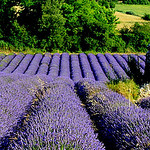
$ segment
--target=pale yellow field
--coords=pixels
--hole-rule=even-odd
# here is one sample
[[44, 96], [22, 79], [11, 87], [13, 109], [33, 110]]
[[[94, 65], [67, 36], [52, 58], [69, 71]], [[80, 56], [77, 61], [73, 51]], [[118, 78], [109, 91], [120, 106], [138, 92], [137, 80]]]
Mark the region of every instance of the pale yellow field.
[[119, 20], [117, 20], [121, 22], [117, 25], [117, 29], [119, 29], [119, 30], [124, 27], [130, 27], [136, 23], [136, 22], [141, 23], [150, 23], [150, 21], [147, 21], [143, 19], [140, 17], [126, 14], [119, 12], [115, 12], [116, 17], [120, 19]]

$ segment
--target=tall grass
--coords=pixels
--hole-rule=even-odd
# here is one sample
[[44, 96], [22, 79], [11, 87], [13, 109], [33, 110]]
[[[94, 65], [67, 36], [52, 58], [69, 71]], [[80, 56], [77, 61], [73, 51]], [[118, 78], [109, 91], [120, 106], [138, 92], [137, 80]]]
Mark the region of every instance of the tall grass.
[[123, 12], [124, 13], [128, 12], [132, 12], [136, 15], [141, 17], [145, 15], [144, 14], [150, 11], [150, 5], [136, 5], [122, 4], [116, 4], [115, 9], [115, 11]]

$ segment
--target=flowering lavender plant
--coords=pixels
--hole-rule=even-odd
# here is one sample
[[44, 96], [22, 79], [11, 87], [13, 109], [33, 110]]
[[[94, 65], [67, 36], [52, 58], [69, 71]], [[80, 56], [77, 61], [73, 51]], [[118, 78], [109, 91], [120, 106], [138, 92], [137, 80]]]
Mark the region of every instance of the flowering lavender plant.
[[30, 54], [29, 54], [25, 55], [25, 56], [21, 62], [20, 63], [18, 67], [17, 65], [17, 68], [12, 72], [15, 73], [19, 73], [24, 74], [24, 73], [27, 69], [30, 64], [30, 63], [32, 60], [32, 59], [34, 56]]
[[85, 79], [82, 81], [78, 82], [77, 86], [78, 88], [78, 93], [80, 97], [85, 103], [90, 114], [98, 129], [99, 134], [99, 138], [105, 143], [106, 148], [111, 149], [124, 149], [122, 150], [131, 149], [137, 149], [135, 150], [144, 149], [150, 149], [149, 141], [150, 141], [149, 127], [150, 123], [149, 120], [150, 116], [150, 112], [148, 110], [144, 110], [141, 108], [139, 108], [121, 95], [112, 91], [107, 89], [107, 88], [103, 83], [99, 82], [86, 80]]
[[2, 60], [0, 63], [0, 71], [4, 70], [5, 68], [6, 67], [7, 67], [12, 60], [16, 55], [14, 54], [10, 55], [8, 55], [3, 59]]
[[51, 150], [60, 149], [83, 149], [104, 150], [104, 145], [97, 139], [92, 127], [92, 123], [89, 116], [80, 101], [80, 100], [74, 92], [72, 86], [74, 82], [69, 79], [61, 77], [50, 83], [48, 87], [43, 91], [43, 96], [39, 95], [40, 96], [36, 97], [42, 101], [39, 111], [32, 117], [30, 119], [26, 128], [25, 132], [19, 132], [18, 136], [20, 141], [18, 142], [14, 140], [10, 146], [10, 148], [23, 149], [53, 149]]
[[116, 60], [111, 54], [107, 53], [106, 52], [105, 56], [109, 63], [110, 65], [111, 63], [112, 67], [120, 80], [121, 79], [129, 78], [127, 74], [126, 73], [122, 68], [117, 62]]
[[15, 69], [20, 63], [22, 60], [24, 56], [24, 54], [20, 53], [22, 54], [18, 54], [10, 63], [3, 71], [5, 73], [12, 73]]
[[80, 53], [79, 56], [79, 60], [82, 72], [83, 78], [88, 78], [95, 79], [95, 78], [92, 71], [88, 60], [86, 54], [82, 53]]
[[88, 54], [88, 58], [91, 65], [92, 71], [93, 69], [93, 73], [95, 77], [95, 78], [97, 81], [101, 81], [105, 82], [109, 80], [108, 79], [102, 69], [99, 63], [98, 62], [98, 61], [95, 55], [93, 54]]
[[52, 58], [52, 60], [50, 66], [48, 75], [52, 78], [55, 79], [57, 76], [58, 78], [59, 72], [60, 58], [60, 54], [59, 53], [55, 53]]
[[61, 53], [60, 63], [60, 67], [59, 76], [63, 77], [67, 77], [70, 78], [70, 57], [68, 53], [63, 53], [62, 55]]
[[35, 55], [32, 61], [29, 66], [25, 72], [25, 74], [31, 75], [35, 75], [36, 74], [39, 67], [39, 65], [43, 56], [41, 55], [43, 54], [35, 54]]
[[97, 57], [100, 64], [103, 70], [107, 76], [108, 79], [116, 79], [117, 77], [112, 68], [108, 62], [106, 58], [103, 54], [97, 54]]
[[70, 58], [71, 66], [71, 79], [75, 82], [79, 81], [82, 77], [82, 74], [80, 66], [79, 61], [78, 55], [75, 54], [71, 54]]

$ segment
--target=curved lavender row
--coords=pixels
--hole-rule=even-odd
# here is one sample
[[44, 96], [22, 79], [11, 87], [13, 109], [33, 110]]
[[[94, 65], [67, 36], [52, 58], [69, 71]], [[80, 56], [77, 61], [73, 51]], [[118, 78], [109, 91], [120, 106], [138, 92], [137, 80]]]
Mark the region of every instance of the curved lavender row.
[[116, 75], [113, 70], [112, 67], [111, 68], [107, 60], [103, 54], [97, 54], [97, 58], [100, 64], [108, 79], [110, 78], [111, 79], [116, 79], [117, 78]]
[[[130, 55], [129, 55], [125, 54], [122, 55], [122, 57], [126, 60], [127, 64], [129, 60], [128, 60]], [[131, 56], [135, 58], [136, 60], [137, 61], [138, 61], [138, 57], [137, 59], [136, 56], [133, 54], [131, 54]], [[140, 67], [140, 71], [143, 73], [144, 73], [144, 69]], [[142, 62], [143, 67], [145, 68], [145, 62], [141, 60]]]
[[59, 76], [63, 77], [67, 77], [70, 78], [70, 59], [69, 61], [70, 57], [68, 53], [63, 53], [61, 54], [60, 63], [60, 69]]
[[137, 105], [144, 109], [150, 109], [150, 97], [145, 97], [147, 98], [142, 98], [142, 99], [138, 101]]
[[82, 78], [81, 68], [80, 67], [78, 55], [74, 54], [71, 54], [70, 58], [71, 60], [71, 79], [75, 82], [76, 82]]
[[[42, 88], [43, 85], [37, 76], [32, 78], [30, 76], [22, 75], [22, 76], [23, 77], [18, 80], [16, 80], [16, 75], [13, 74], [14, 78], [15, 78], [14, 81], [6, 85], [4, 84], [0, 89], [0, 96], [1, 94], [0, 101], [0, 115], [1, 119], [0, 124], [1, 128], [0, 129], [0, 149], [2, 149], [2, 147], [9, 146], [6, 144], [9, 144], [9, 137], [12, 137], [15, 133], [17, 129], [17, 126], [21, 123], [21, 119], [22, 119], [25, 117], [26, 113], [26, 111], [31, 104], [32, 101], [36, 92], [37, 88]], [[12, 73], [11, 76], [12, 78]], [[19, 75], [20, 76], [21, 78], [21, 75]]]
[[112, 67], [120, 80], [121, 79], [129, 78], [127, 74], [126, 73], [117, 62], [115, 58], [110, 54], [106, 53], [108, 54], [105, 54], [105, 56], [108, 61], [112, 66]]
[[5, 66], [6, 68], [12, 60], [16, 55], [14, 54], [12, 55], [7, 55], [0, 63], [0, 70], [1, 72], [4, 68], [5, 70]]
[[129, 149], [140, 149], [145, 150], [150, 148], [149, 142], [150, 140], [149, 132], [150, 120], [149, 122], [150, 115], [150, 111], [141, 109], [143, 108], [139, 108], [126, 99], [121, 95], [112, 91], [107, 89], [107, 87], [103, 84], [99, 82], [86, 80], [85, 80], [78, 82], [78, 93], [83, 100], [84, 100], [87, 106], [88, 110], [98, 129], [100, 139], [102, 139], [106, 147], [106, 149], [120, 149], [124, 150]]
[[48, 74], [51, 78], [55, 79], [54, 78], [58, 77], [59, 72], [60, 58], [60, 54], [59, 53], [55, 53], [52, 58], [52, 60], [50, 66], [49, 72]]
[[24, 54], [22, 53], [20, 54], [18, 54], [10, 63], [3, 71], [5, 73], [12, 73], [13, 71], [13, 69], [14, 71], [17, 66], [18, 68], [18, 66], [24, 57]]
[[19, 73], [23, 74], [25, 72], [29, 65], [33, 57], [33, 55], [29, 54], [27, 54], [23, 59], [19, 65], [13, 72], [14, 73]]
[[35, 54], [35, 55], [29, 66], [25, 72], [25, 74], [31, 75], [35, 75], [39, 67], [40, 62], [43, 56], [42, 54]]
[[146, 59], [146, 56], [144, 55], [139, 55], [139, 56], [145, 63]]
[[5, 58], [6, 55], [4, 54], [0, 54], [0, 61]]
[[[92, 150], [104, 150], [104, 145], [97, 139], [92, 127], [92, 123], [89, 116], [86, 111], [81, 104], [80, 99], [76, 95], [71, 87], [65, 82], [60, 80], [60, 82], [53, 82], [49, 84], [49, 88], [47, 88], [45, 94], [42, 105], [39, 112], [37, 113], [35, 117], [31, 118], [30, 122], [26, 131], [21, 133], [20, 137], [22, 145], [15, 143], [15, 148], [22, 149], [22, 147], [29, 149], [74, 149], [79, 150], [83, 149], [87, 150], [91, 149]], [[71, 82], [72, 85], [72, 81], [68, 81]]]
[[45, 64], [49, 65], [49, 64], [51, 60], [51, 54], [45, 54], [41, 62], [41, 64]]
[[48, 73], [49, 66], [48, 65], [44, 63], [45, 64], [41, 64], [37, 73], [38, 74], [42, 74], [47, 75]]
[[88, 78], [95, 79], [95, 78], [92, 71], [88, 60], [86, 54], [82, 53], [80, 53], [79, 56], [79, 60], [82, 72], [83, 76], [83, 78]]
[[51, 55], [50, 57], [48, 56], [44, 56], [41, 62], [41, 64], [38, 70], [37, 74], [47, 74], [48, 72], [49, 66], [51, 59]]
[[88, 54], [88, 58], [91, 65], [91, 67], [93, 71], [95, 78], [97, 81], [104, 81], [104, 82], [108, 81], [108, 79], [102, 69], [99, 63], [98, 62], [98, 61], [95, 55], [93, 54]]
[[129, 69], [130, 71], [128, 64], [125, 59], [123, 59], [119, 54], [115, 54], [113, 55], [115, 59], [116, 59], [119, 64], [128, 75]]
[[124, 55], [121, 55], [125, 60], [128, 64], [128, 55], [126, 54], [122, 54]]
[[144, 73], [145, 67], [145, 63], [142, 59], [141, 60], [139, 56], [138, 58], [138, 56], [134, 54], [130, 54], [130, 56], [136, 60], [136, 62], [138, 62], [140, 66], [140, 67], [143, 71]]

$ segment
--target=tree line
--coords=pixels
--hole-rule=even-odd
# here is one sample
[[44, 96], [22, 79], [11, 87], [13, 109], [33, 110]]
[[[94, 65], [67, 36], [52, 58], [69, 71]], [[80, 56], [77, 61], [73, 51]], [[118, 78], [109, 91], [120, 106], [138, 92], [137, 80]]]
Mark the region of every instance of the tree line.
[[[109, 5], [105, 6], [102, 0], [97, 1], [95, 0], [4, 0], [0, 2], [0, 48], [12, 48], [24, 50], [27, 48], [42, 49], [40, 50], [52, 52], [54, 50], [58, 49], [63, 52], [63, 51], [74, 52], [84, 52], [89, 51], [100, 52], [104, 52], [108, 51], [113, 52], [124, 52], [127, 47], [129, 47], [136, 51], [145, 51], [145, 47], [150, 41], [150, 35], [149, 33], [150, 25], [143, 25], [135, 25], [132, 30], [124, 29], [118, 32], [116, 29], [116, 26], [118, 22], [111, 5], [112, 1], [108, 1]], [[136, 40], [141, 40], [140, 42]]]

